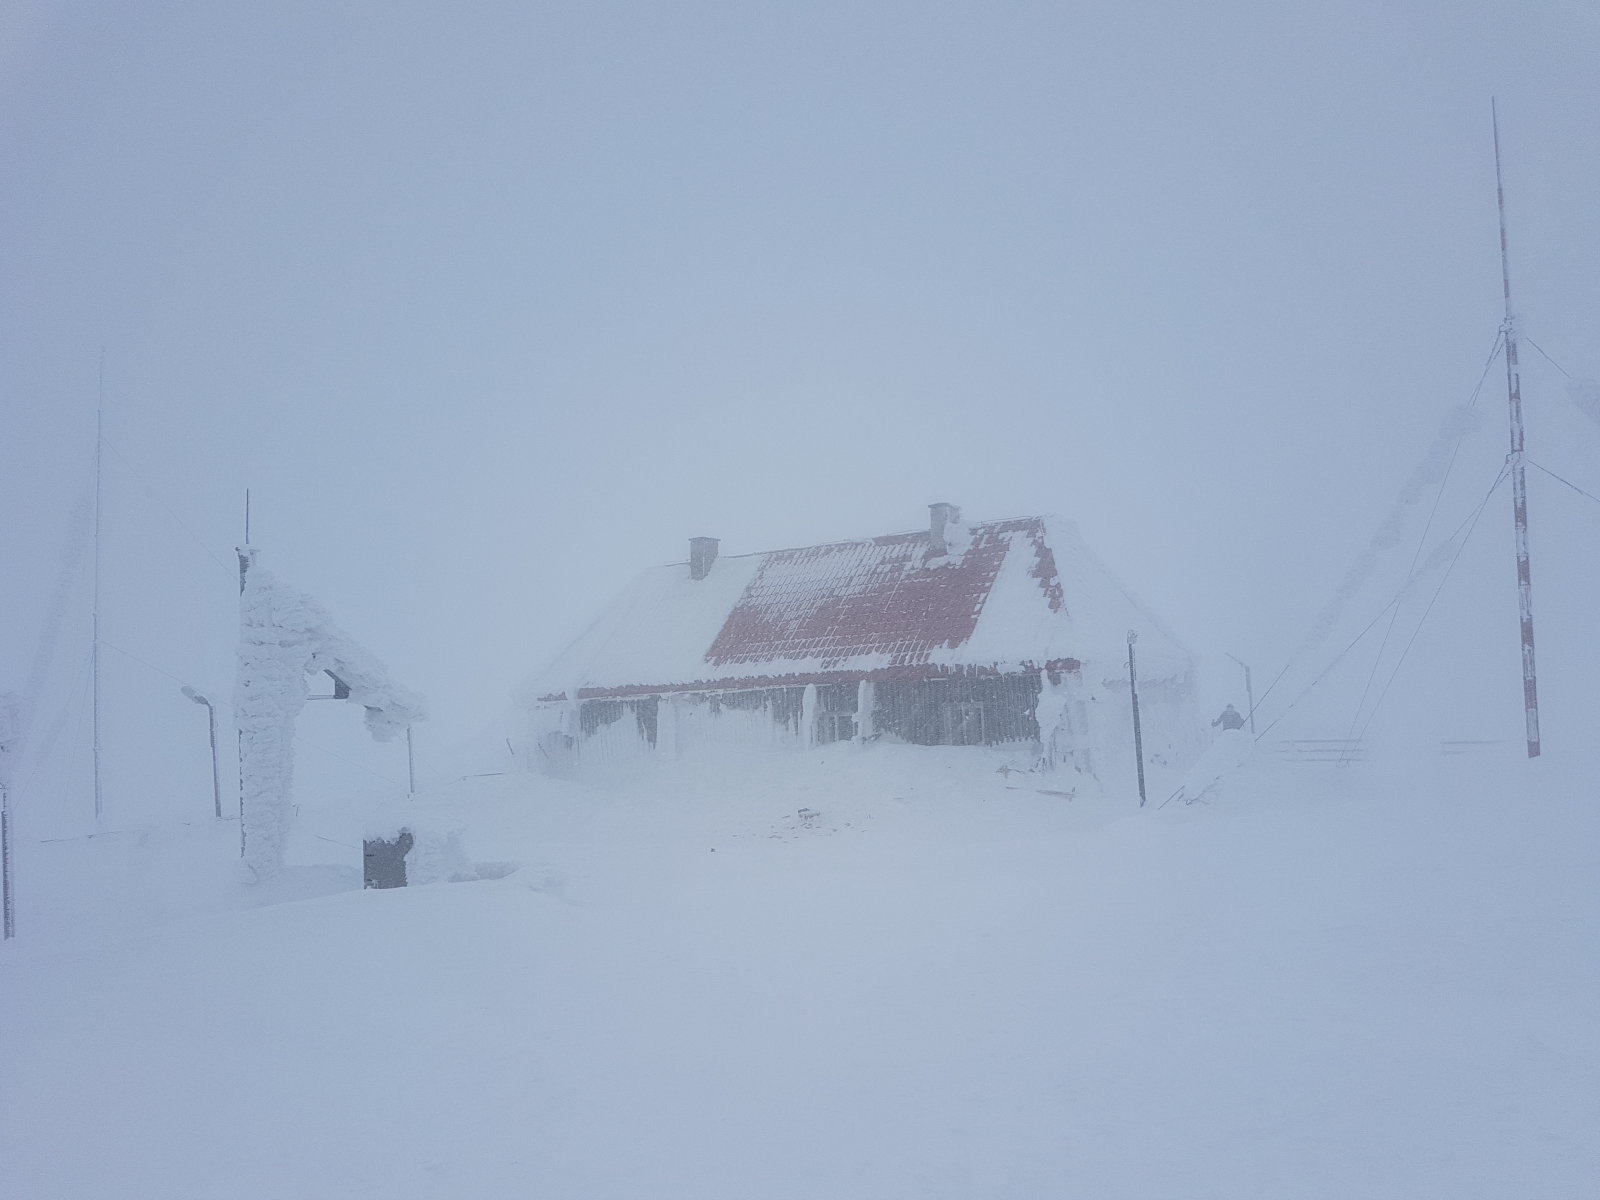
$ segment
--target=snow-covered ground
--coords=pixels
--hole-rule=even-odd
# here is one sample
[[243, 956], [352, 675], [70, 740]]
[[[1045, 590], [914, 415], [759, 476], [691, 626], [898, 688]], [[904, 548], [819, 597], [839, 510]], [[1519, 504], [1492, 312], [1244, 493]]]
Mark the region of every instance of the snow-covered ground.
[[1079, 1197], [1579, 1200], [1600, 1181], [1599, 759], [1429, 756], [1323, 768], [1258, 759], [1194, 804], [1138, 808], [1125, 799], [1063, 794], [1062, 776], [1002, 773], [983, 751], [840, 746], [711, 769], [685, 764], [602, 785], [506, 776], [466, 781], [391, 808], [426, 828], [461, 826], [473, 861], [518, 864], [497, 878], [380, 892], [359, 892], [359, 812], [303, 804], [288, 873], [265, 894], [240, 882], [236, 824], [192, 825], [23, 847], [21, 938], [0, 953], [0, 1195], [47, 1200], [522, 1197], [605, 1198]]

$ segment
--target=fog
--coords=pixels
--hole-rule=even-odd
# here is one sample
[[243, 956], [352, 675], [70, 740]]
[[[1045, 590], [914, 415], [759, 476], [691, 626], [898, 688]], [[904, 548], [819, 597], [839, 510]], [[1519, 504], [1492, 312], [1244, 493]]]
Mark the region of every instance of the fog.
[[[1595, 726], [1594, 550], [1600, 519], [1600, 432], [1568, 399], [1564, 375], [1600, 376], [1600, 19], [1587, 4], [1070, 5], [828, 4], [141, 5], [20, 2], [0, 18], [0, 160], [5, 163], [0, 349], [6, 404], [0, 556], [6, 564], [0, 690], [32, 691], [30, 776], [15, 783], [30, 835], [70, 834], [90, 827], [86, 674], [94, 555], [89, 543], [98, 408], [103, 412], [100, 570], [106, 822], [113, 826], [210, 812], [204, 718], [178, 688], [231, 689], [245, 489], [261, 562], [324, 605], [431, 706], [418, 766], [437, 773], [643, 567], [684, 558], [689, 536], [718, 536], [729, 554], [915, 529], [938, 500], [979, 519], [1057, 512], [1207, 661], [1207, 700], [1243, 700], [1229, 653], [1252, 664], [1258, 693], [1288, 666], [1261, 716], [1274, 720], [1395, 595], [1438, 497], [1428, 548], [1470, 518], [1506, 457], [1504, 367], [1492, 363], [1445, 487], [1428, 486], [1317, 641], [1312, 633], [1457, 409], [1473, 400], [1503, 317], [1489, 98], [1499, 104], [1528, 435], [1534, 587], [1547, 744], [1582, 742]], [[1431, 609], [1370, 735], [1521, 739], [1510, 493], [1500, 487]], [[306, 714], [303, 787], [332, 789], [404, 776], [403, 753], [366, 745], [356, 717], [329, 704]], [[1382, 625], [1293, 712], [1314, 735], [1341, 736], [1356, 723]], [[1421, 581], [1386, 646], [1391, 666], [1439, 583]]]

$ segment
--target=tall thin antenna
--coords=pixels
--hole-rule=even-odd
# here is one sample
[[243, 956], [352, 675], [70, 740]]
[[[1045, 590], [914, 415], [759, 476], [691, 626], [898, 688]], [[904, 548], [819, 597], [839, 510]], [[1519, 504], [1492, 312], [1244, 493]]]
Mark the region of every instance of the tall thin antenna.
[[97, 831], [103, 818], [101, 750], [101, 700], [99, 620], [101, 568], [101, 498], [102, 484], [104, 387], [106, 350], [102, 345], [99, 358], [96, 439], [95, 443], [94, 508], [91, 672], [92, 686], [92, 762], [94, 815]]
[[[251, 500], [250, 489], [246, 488], [244, 498], [244, 542], [236, 548], [239, 566], [239, 587], [241, 598], [241, 616], [248, 571], [253, 563], [254, 551], [250, 543], [251, 531]], [[239, 790], [240, 854], [242, 859], [246, 855], [248, 834], [248, 816], [244, 793], [245, 779], [243, 768], [244, 753], [243, 732], [242, 728], [236, 732], [237, 749], [239, 764]]]
[[244, 541], [237, 549], [239, 564], [239, 585], [241, 596], [245, 589], [248, 570], [253, 561], [253, 551], [250, 540], [251, 532], [251, 503], [250, 490], [246, 488], [244, 500]]
[[1502, 330], [1504, 334], [1510, 420], [1510, 452], [1508, 456], [1513, 490], [1516, 561], [1521, 638], [1521, 649], [1528, 758], [1537, 757], [1541, 751], [1536, 674], [1525, 468], [1523, 459], [1524, 437], [1517, 342], [1509, 270], [1506, 215], [1498, 123], [1497, 104], [1491, 99], [1505, 314]]

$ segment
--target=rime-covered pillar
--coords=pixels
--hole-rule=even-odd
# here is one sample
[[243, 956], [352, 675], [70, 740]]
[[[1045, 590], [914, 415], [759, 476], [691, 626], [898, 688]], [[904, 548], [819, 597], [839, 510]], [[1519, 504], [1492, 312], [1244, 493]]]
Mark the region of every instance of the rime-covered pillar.
[[312, 654], [305, 611], [279, 594], [263, 571], [248, 574], [241, 600], [241, 634], [234, 708], [239, 732], [242, 854], [255, 879], [268, 879], [282, 868], [290, 821], [294, 721], [309, 695], [305, 676]]
[[657, 720], [656, 753], [670, 759], [677, 759], [680, 753], [679, 734], [679, 715], [677, 698], [670, 694], [663, 694], [658, 698]]
[[866, 741], [873, 737], [875, 732], [874, 719], [874, 685], [871, 681], [863, 680], [858, 685], [856, 720], [856, 741]]
[[818, 698], [818, 690], [816, 684], [807, 684], [803, 690], [800, 723], [800, 738], [802, 747], [806, 749], [814, 748], [816, 744], [816, 718]]

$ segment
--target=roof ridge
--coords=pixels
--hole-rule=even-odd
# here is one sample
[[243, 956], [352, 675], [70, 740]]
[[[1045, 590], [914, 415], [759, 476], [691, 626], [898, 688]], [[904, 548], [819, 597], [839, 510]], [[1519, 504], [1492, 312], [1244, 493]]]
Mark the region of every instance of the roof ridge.
[[[839, 539], [815, 544], [771, 548], [734, 554], [719, 554], [719, 559], [749, 558], [765, 555], [793, 553], [799, 551], [879, 542], [885, 539], [927, 535], [929, 531], [925, 528], [893, 532], [865, 537]], [[975, 522], [969, 525], [969, 529], [974, 530], [1023, 522], [1043, 522], [1047, 514], [1031, 514]], [[689, 559], [658, 563], [659, 567], [687, 565]]]

